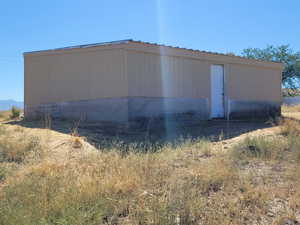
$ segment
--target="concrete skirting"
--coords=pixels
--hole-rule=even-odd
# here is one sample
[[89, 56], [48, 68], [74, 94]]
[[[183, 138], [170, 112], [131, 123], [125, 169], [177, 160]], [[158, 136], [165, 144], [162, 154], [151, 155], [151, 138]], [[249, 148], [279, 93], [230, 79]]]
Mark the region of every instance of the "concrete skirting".
[[25, 107], [25, 118], [33, 118], [40, 117], [48, 113], [52, 118], [69, 119], [79, 119], [89, 121], [105, 121], [128, 122], [128, 98], [106, 98], [104, 99], [90, 100], [72, 101], [68, 102], [56, 103], [45, 104], [34, 107]]
[[147, 97], [129, 97], [128, 100], [128, 104], [129, 120], [133, 120], [137, 118], [144, 117], [157, 117], [170, 115], [187, 114], [194, 115], [192, 116], [202, 120], [205, 120], [209, 118], [208, 100], [204, 98], [169, 98]]
[[229, 119], [260, 119], [278, 116], [282, 115], [281, 114], [281, 103], [279, 102], [265, 101], [257, 101], [235, 100], [230, 100], [229, 103]]
[[93, 100], [86, 100], [57, 103], [44, 104], [39, 106], [33, 107], [25, 106], [25, 118], [36, 118], [48, 114], [53, 118], [72, 119], [80, 119], [88, 121], [108, 121], [125, 122], [143, 117], [160, 117], [160, 116], [184, 114], [188, 113], [194, 117], [204, 120], [209, 118], [208, 107], [208, 103], [207, 99], [177, 98], [165, 98], [143, 97], [126, 97], [122, 98], [108, 98]]
[[[25, 118], [36, 118], [41, 117], [47, 114], [54, 118], [77, 120], [80, 119], [86, 121], [100, 121], [125, 122], [148, 118], [161, 117], [168, 118], [178, 118], [182, 116], [191, 120], [208, 120], [210, 111], [209, 106], [208, 99], [204, 98], [173, 98], [139, 97], [126, 97], [122, 98], [108, 98], [92, 100], [86, 100], [57, 103], [45, 104], [34, 107], [25, 106]], [[259, 101], [229, 100], [229, 119], [249, 119], [266, 118], [280, 115], [280, 102]]]

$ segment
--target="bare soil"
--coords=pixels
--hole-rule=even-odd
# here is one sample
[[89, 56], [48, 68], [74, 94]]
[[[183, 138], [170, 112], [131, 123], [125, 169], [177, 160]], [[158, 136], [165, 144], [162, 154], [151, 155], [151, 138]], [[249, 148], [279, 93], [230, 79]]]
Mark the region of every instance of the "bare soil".
[[[64, 141], [70, 138], [70, 134], [73, 135], [83, 137], [87, 144], [100, 148], [107, 148], [108, 143], [138, 144], [145, 143], [161, 143], [159, 144], [171, 143], [175, 144], [187, 140], [192, 140], [207, 139], [217, 144], [221, 143], [225, 150], [247, 136], [271, 136], [279, 132], [278, 126], [271, 121], [229, 121], [223, 120], [201, 121], [157, 121], [152, 121], [151, 123], [134, 125], [130, 129], [125, 125], [106, 122], [90, 123], [86, 123], [75, 121], [62, 121], [58, 120], [44, 121], [28, 121], [20, 120], [18, 121], [8, 121], [0, 123], [13, 127], [10, 129], [24, 128], [33, 135], [40, 136], [47, 136], [50, 144], [53, 148], [63, 145]], [[285, 117], [300, 119], [300, 112], [284, 113]]]
[[[38, 137], [48, 149], [51, 155], [50, 159], [58, 165], [63, 159], [67, 163], [71, 157], [76, 157], [77, 151], [80, 155], [103, 147], [108, 148], [107, 143], [111, 143], [112, 147], [117, 142], [129, 144], [136, 143], [142, 143], [151, 141], [164, 144], [169, 142], [173, 143], [191, 140], [208, 139], [213, 142], [214, 148], [208, 151], [204, 148], [200, 151], [195, 147], [181, 151], [177, 151], [175, 155], [166, 156], [166, 163], [178, 171], [174, 180], [179, 181], [183, 180], [190, 172], [202, 175], [202, 179], [223, 179], [225, 165], [216, 170], [224, 158], [220, 157], [220, 161], [214, 161], [216, 154], [224, 155], [219, 149], [226, 151], [247, 137], [266, 136], [279, 137], [280, 128], [275, 122], [269, 121], [225, 121], [221, 120], [211, 121], [164, 121], [164, 123], [155, 123], [137, 124], [129, 129], [125, 125], [108, 123], [82, 123], [66, 121], [36, 121], [32, 122], [20, 120], [1, 122], [14, 135], [26, 135]], [[254, 206], [253, 210], [263, 202], [266, 194], [271, 192], [274, 196], [267, 201], [268, 205], [259, 216], [255, 210], [251, 215], [247, 224], [296, 224], [300, 221], [300, 213], [293, 210], [292, 204], [299, 204], [293, 198], [298, 186], [289, 180], [288, 173], [291, 177], [295, 174], [290, 172], [294, 167], [291, 162], [281, 161], [266, 161], [253, 159], [246, 164], [239, 167], [239, 176], [245, 179], [249, 177], [253, 189], [248, 188], [248, 193], [243, 190], [248, 187], [242, 185], [238, 196], [231, 196], [227, 199], [236, 197], [250, 206]], [[220, 201], [222, 194], [218, 195], [218, 182], [211, 182], [213, 186], [209, 190], [215, 193], [215, 200], [211, 204]], [[286, 217], [289, 211], [293, 212], [295, 222], [291, 218], [275, 223], [276, 218]], [[282, 115], [299, 121], [300, 113], [285, 113]], [[130, 172], [139, 170], [128, 170], [121, 188], [127, 187]], [[210, 165], [212, 169], [205, 173], [200, 173]], [[116, 167], [113, 160], [105, 161]], [[80, 159], [75, 169], [81, 165]], [[88, 185], [87, 193], [90, 193], [90, 186]], [[188, 170], [192, 164], [196, 167]], [[163, 167], [159, 167], [159, 171], [163, 172]], [[120, 177], [115, 177], [119, 184]], [[226, 176], [231, 177], [230, 170]], [[181, 172], [183, 177], [178, 179]], [[142, 183], [138, 179], [136, 184]], [[207, 198], [214, 198], [213, 194]], [[88, 167], [93, 165], [87, 162]], [[121, 171], [129, 167], [125, 166]], [[214, 210], [219, 206], [213, 206]], [[108, 174], [112, 175], [111, 169]], [[257, 217], [261, 221], [256, 221]]]

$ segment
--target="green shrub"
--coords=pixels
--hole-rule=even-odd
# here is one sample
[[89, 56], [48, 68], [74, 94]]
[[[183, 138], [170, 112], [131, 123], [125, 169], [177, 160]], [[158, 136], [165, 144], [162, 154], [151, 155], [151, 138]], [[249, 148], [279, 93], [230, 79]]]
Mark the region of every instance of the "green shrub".
[[15, 119], [20, 117], [21, 113], [21, 110], [18, 108], [14, 106], [13, 106], [11, 110], [11, 119]]

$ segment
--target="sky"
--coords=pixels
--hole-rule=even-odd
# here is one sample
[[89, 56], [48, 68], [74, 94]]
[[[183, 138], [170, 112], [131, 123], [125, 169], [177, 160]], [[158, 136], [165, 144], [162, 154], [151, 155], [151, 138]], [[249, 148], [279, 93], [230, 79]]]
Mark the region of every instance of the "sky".
[[118, 0], [53, 0], [49, 1], [33, 0], [1, 0], [0, 6], [0, 99], [11, 99], [23, 101], [23, 87], [24, 77], [23, 52], [92, 43], [126, 39], [131, 39], [223, 53], [231, 52], [239, 55], [243, 48], [254, 47], [262, 48], [269, 44], [275, 45], [288, 44], [296, 51], [300, 51], [300, 31], [299, 27], [300, 15], [299, 11], [300, 5], [300, 0], [187, 0]]

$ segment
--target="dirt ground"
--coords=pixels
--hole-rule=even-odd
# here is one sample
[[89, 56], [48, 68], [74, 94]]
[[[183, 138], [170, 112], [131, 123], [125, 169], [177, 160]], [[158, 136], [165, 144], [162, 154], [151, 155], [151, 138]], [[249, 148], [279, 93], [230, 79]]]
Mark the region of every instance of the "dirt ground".
[[[175, 144], [190, 140], [207, 139], [213, 141], [209, 145], [209, 152], [206, 148], [192, 147], [186, 144], [187, 149], [181, 148], [181, 151], [173, 151], [173, 146], [164, 152], [158, 152], [165, 154], [165, 161], [158, 167], [161, 172], [165, 172], [163, 165], [171, 166], [176, 176], [175, 181], [182, 182], [178, 177], [184, 178], [189, 174], [195, 175], [204, 170], [202, 180], [206, 179], [214, 185], [225, 176], [229, 179], [230, 187], [227, 191], [216, 189], [215, 193], [209, 196], [208, 201], [216, 196], [221, 196], [220, 199], [216, 197], [212, 202], [230, 202], [233, 198], [231, 194], [234, 182], [231, 181], [233, 171], [226, 169], [226, 161], [223, 156], [231, 152], [232, 147], [248, 136], [271, 136], [275, 139], [280, 136], [281, 129], [275, 121], [226, 121], [222, 120], [204, 121], [164, 121], [159, 124], [156, 120], [151, 124], [134, 124], [130, 129], [122, 124], [100, 123], [84, 123], [50, 120], [44, 120], [31, 122], [22, 120], [1, 122], [11, 136], [6, 139], [22, 136], [29, 139], [32, 135], [41, 139], [41, 146], [45, 146], [42, 155], [46, 155], [45, 163], [40, 163], [43, 169], [50, 161], [53, 168], [61, 168], [52, 165], [71, 165], [69, 169], [76, 168], [76, 180], [78, 169], [82, 164], [84, 158], [92, 152], [99, 154], [106, 160], [106, 154], [114, 155], [114, 151], [106, 151], [108, 146], [119, 150], [120, 145], [136, 143], [139, 150], [143, 143], [155, 144], [160, 143], [164, 144], [170, 142]], [[235, 196], [255, 209], [260, 207], [261, 202], [267, 201], [267, 206], [261, 206], [264, 211], [252, 211], [243, 206], [238, 206], [249, 211], [249, 223], [243, 224], [297, 224], [300, 219], [300, 214], [294, 205], [294, 197], [293, 193], [297, 191], [296, 181], [290, 180], [294, 175], [294, 169], [295, 165], [293, 161], [277, 160], [278, 161], [252, 159], [246, 163], [234, 164], [238, 172], [239, 182], [239, 188], [233, 191]], [[128, 154], [130, 158], [123, 157], [122, 152], [119, 162], [129, 160], [127, 164], [116, 174], [120, 174], [131, 165], [131, 170], [125, 171], [125, 178], [121, 191], [131, 178], [131, 172], [142, 171], [148, 171], [154, 162], [149, 163], [149, 168], [142, 170], [134, 165], [144, 165], [138, 161], [133, 161], [137, 158], [143, 159], [144, 154]], [[296, 120], [300, 119], [300, 112], [283, 113], [283, 117], [288, 117]], [[104, 161], [114, 168], [118, 168], [119, 163], [115, 164], [116, 157]], [[211, 205], [207, 209], [214, 209], [212, 215], [218, 213], [219, 205]], [[99, 161], [93, 164], [87, 156], [88, 162], [88, 167], [103, 165]], [[281, 223], [270, 223], [280, 217], [289, 218]], [[111, 180], [112, 170], [108, 171], [109, 182]], [[117, 183], [120, 183], [121, 177], [116, 177]], [[294, 212], [293, 216], [287, 215], [287, 212]], [[90, 182], [88, 188], [86, 193], [90, 193]], [[23, 170], [23, 164], [20, 168], [20, 174]], [[76, 144], [83, 145], [77, 149]], [[96, 147], [104, 150], [98, 152]], [[135, 178], [139, 184], [144, 183]], [[26, 192], [32, 190], [31, 185]], [[260, 222], [255, 222], [258, 216]], [[27, 168], [32, 169], [29, 163]], [[179, 193], [183, 190], [178, 187]], [[188, 166], [193, 166], [191, 171]], [[143, 174], [140, 178], [147, 177]], [[153, 172], [145, 174], [157, 174]], [[153, 175], [155, 181], [157, 176]], [[17, 198], [23, 200], [22, 196]], [[218, 168], [219, 163], [223, 164]], [[241, 209], [236, 209], [238, 213]], [[152, 156], [157, 154], [148, 154]], [[148, 183], [154, 183], [147, 180]], [[143, 186], [141, 190], [145, 191]]]
[[[27, 121], [22, 120], [18, 121], [9, 121], [3, 123], [16, 127], [31, 128], [27, 131], [38, 134], [47, 127], [52, 131], [51, 136], [63, 137], [67, 137], [71, 134], [77, 136], [83, 137], [90, 144], [99, 148], [106, 148], [113, 147], [116, 143], [141, 145], [146, 143], [155, 145], [160, 144], [171, 143], [175, 144], [187, 140], [207, 139], [217, 143], [221, 143], [227, 148], [242, 138], [249, 136], [272, 135], [278, 131], [278, 127], [271, 121], [229, 121], [223, 120], [201, 121], [178, 121], [173, 120], [167, 121], [154, 121], [151, 123], [141, 124], [133, 124], [129, 130], [125, 125], [119, 124], [113, 124], [108, 122], [96, 123], [81, 123], [77, 121], [63, 121], [53, 120]], [[300, 113], [287, 113], [282, 116], [300, 119]]]

